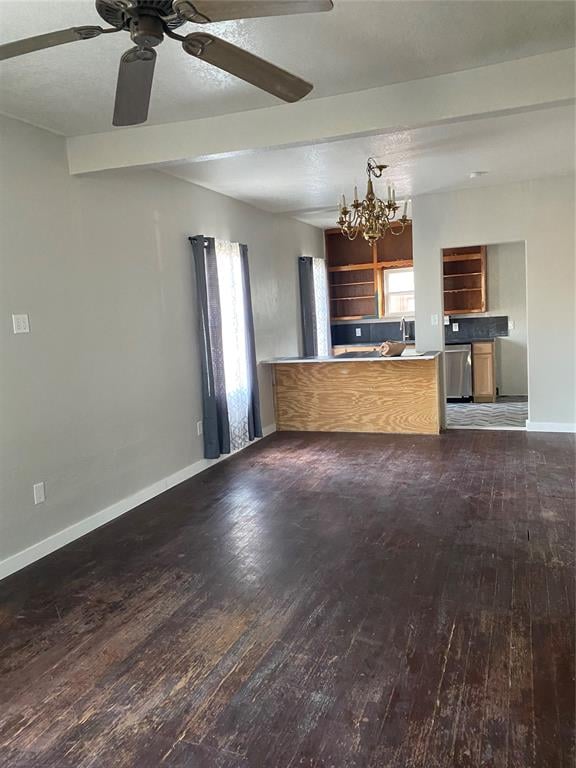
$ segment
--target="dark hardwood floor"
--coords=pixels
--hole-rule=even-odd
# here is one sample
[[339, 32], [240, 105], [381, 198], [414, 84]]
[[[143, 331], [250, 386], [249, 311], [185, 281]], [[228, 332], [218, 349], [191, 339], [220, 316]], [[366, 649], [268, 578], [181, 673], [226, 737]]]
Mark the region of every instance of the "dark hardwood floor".
[[0, 765], [12, 768], [163, 768], [445, 768], [569, 768], [574, 762], [574, 439], [568, 435], [464, 431], [433, 437], [278, 433], [0, 583]]

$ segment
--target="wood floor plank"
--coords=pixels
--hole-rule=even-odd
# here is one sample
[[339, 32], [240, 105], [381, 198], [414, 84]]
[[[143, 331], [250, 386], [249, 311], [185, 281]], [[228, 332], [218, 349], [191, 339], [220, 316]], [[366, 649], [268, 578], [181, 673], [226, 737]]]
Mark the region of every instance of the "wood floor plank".
[[570, 435], [467, 431], [436, 436], [298, 433], [277, 433], [0, 583], [0, 767], [5, 768], [487, 768], [570, 768], [574, 763], [575, 672], [574, 571], [574, 438]]

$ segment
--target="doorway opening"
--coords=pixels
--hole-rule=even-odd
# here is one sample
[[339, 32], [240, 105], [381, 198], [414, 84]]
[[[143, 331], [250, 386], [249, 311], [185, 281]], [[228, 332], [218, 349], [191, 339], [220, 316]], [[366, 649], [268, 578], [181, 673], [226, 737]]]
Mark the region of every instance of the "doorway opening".
[[443, 283], [445, 348], [446, 427], [450, 429], [525, 429], [528, 416], [528, 370], [526, 304], [526, 250], [524, 241], [489, 245], [443, 249]]

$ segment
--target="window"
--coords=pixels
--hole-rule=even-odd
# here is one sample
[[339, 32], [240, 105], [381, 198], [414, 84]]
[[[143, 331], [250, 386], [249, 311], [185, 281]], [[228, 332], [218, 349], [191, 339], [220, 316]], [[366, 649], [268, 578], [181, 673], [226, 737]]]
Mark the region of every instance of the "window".
[[400, 269], [384, 269], [384, 307], [386, 316], [396, 316], [409, 314], [413, 314], [415, 310], [414, 281], [414, 273], [413, 268], [404, 268]]

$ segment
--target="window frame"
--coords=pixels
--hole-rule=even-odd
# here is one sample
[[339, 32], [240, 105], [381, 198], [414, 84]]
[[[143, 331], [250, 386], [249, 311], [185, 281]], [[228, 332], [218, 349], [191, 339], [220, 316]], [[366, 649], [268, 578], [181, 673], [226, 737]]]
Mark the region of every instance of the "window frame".
[[[414, 286], [411, 291], [388, 291], [388, 274], [402, 272], [404, 273], [411, 272], [414, 279], [414, 267], [383, 268], [382, 284], [384, 305], [384, 318], [414, 317], [415, 313], [415, 291]], [[389, 312], [389, 295], [396, 296], [414, 296], [414, 309], [407, 311]]]

